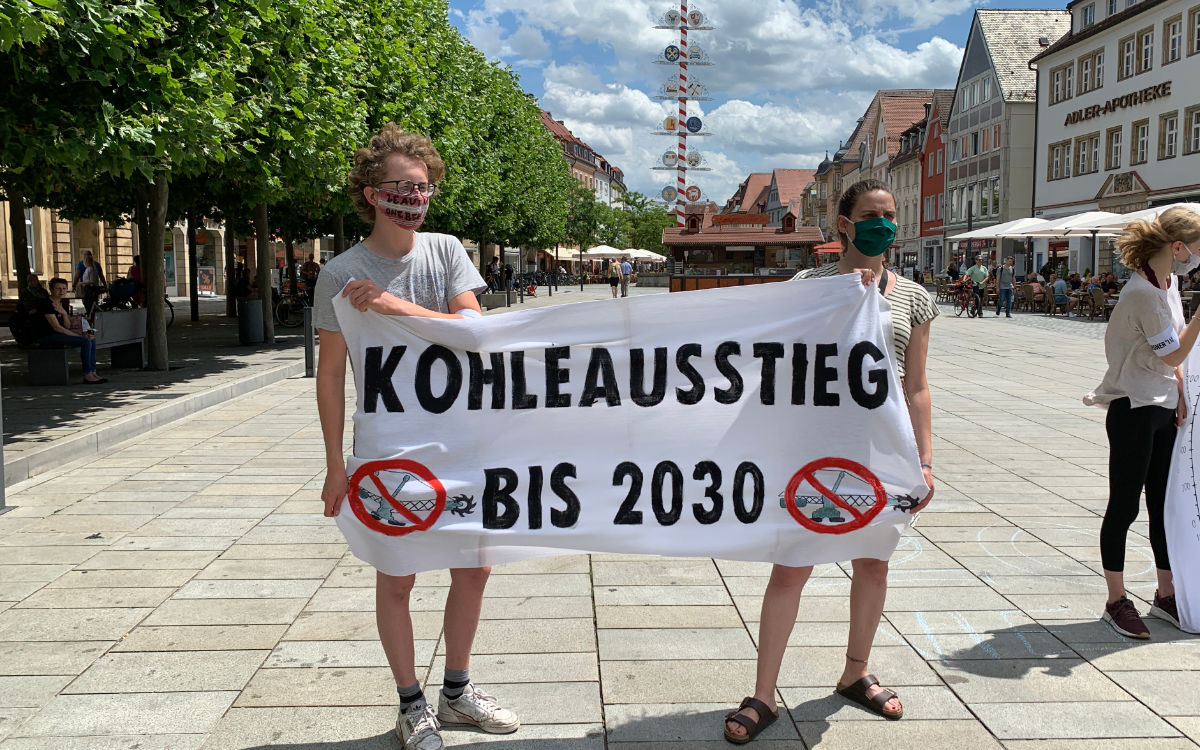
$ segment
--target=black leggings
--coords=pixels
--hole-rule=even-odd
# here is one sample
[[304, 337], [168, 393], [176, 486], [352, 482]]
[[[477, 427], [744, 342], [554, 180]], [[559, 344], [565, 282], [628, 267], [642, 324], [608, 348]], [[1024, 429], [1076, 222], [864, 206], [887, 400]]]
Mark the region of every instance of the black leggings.
[[1149, 536], [1157, 569], [1170, 570], [1164, 525], [1164, 505], [1171, 459], [1177, 430], [1174, 424], [1175, 410], [1157, 406], [1132, 407], [1128, 398], [1114, 400], [1108, 407], [1106, 429], [1110, 445], [1109, 474], [1110, 495], [1100, 534], [1101, 557], [1104, 571], [1122, 572], [1124, 567], [1127, 532], [1138, 514], [1141, 494], [1144, 485], [1149, 516]]

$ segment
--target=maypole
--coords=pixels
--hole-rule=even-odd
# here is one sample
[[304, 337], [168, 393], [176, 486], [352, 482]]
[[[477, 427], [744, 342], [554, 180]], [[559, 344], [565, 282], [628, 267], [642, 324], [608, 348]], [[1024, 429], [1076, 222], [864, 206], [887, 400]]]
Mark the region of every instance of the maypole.
[[677, 226], [684, 226], [686, 203], [699, 201], [702, 195], [698, 186], [687, 184], [687, 172], [689, 167], [695, 171], [710, 171], [701, 166], [703, 159], [698, 151], [688, 152], [687, 139], [689, 135], [706, 136], [711, 134], [702, 132], [702, 120], [698, 117], [688, 117], [687, 110], [689, 99], [696, 101], [709, 101], [705, 87], [697, 81], [688, 81], [689, 61], [693, 66], [712, 65], [706, 60], [703, 50], [698, 46], [688, 46], [688, 30], [711, 30], [703, 13], [695, 9], [688, 11], [687, 0], [680, 0], [680, 11], [669, 10], [660, 20], [656, 28], [679, 30], [679, 45], [670, 45], [664, 50], [663, 59], [653, 61], [657, 64], [678, 65], [677, 77], [666, 80], [656, 100], [677, 101], [677, 114], [666, 118], [661, 131], [653, 131], [657, 134], [677, 136], [676, 150], [663, 153], [662, 166], [653, 167], [659, 170], [674, 170], [677, 174], [675, 184], [664, 187], [661, 198], [669, 205], [674, 204]]

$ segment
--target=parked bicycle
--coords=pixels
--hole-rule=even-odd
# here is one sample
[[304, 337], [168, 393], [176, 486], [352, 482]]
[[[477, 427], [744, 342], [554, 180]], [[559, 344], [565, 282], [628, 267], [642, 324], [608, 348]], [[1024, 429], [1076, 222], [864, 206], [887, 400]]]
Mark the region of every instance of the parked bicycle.
[[305, 282], [299, 281], [299, 292], [292, 292], [290, 283], [284, 282], [283, 291], [275, 293], [274, 315], [276, 320], [281, 326], [292, 328], [302, 326], [304, 319], [304, 309], [312, 307], [307, 291]]
[[954, 315], [961, 317], [965, 311], [970, 319], [981, 315], [979, 299], [973, 288], [973, 284], [966, 276], [956, 283], [957, 291], [954, 303]]

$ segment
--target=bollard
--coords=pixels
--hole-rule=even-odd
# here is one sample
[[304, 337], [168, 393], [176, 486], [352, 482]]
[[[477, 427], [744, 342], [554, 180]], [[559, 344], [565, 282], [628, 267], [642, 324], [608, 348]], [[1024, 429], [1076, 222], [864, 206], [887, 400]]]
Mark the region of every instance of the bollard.
[[312, 319], [312, 307], [305, 307], [303, 311], [303, 327], [305, 362], [305, 377], [314, 377], [315, 346], [314, 341], [314, 333]]
[[523, 282], [518, 281], [517, 284], [518, 297], [521, 304], [525, 303], [524, 302], [524, 296], [525, 286]]
[[506, 287], [505, 291], [506, 297], [506, 307], [512, 307], [512, 290], [511, 285], [506, 282]]

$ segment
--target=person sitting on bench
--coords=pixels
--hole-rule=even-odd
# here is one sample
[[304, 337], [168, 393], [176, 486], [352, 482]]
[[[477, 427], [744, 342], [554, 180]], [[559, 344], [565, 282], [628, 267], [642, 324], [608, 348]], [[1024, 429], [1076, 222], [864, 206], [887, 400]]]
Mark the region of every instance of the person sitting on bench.
[[107, 382], [107, 379], [99, 377], [96, 371], [96, 345], [91, 331], [79, 336], [70, 329], [71, 316], [63, 303], [69, 285], [66, 279], [56, 277], [51, 279], [49, 283], [50, 297], [37, 300], [36, 313], [31, 317], [37, 343], [43, 346], [61, 345], [80, 348], [85, 384], [97, 384]]

